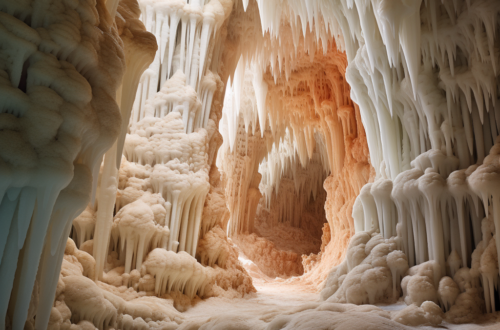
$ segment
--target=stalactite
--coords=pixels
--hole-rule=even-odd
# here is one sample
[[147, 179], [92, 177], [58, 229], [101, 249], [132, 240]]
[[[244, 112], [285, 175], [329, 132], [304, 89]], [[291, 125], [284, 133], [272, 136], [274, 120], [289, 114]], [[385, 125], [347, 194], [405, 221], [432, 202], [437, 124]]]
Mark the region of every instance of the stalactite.
[[[159, 283], [164, 280], [169, 281], [169, 285], [154, 291], [158, 296], [178, 291], [192, 299], [197, 294], [204, 297], [205, 293], [197, 284], [209, 285], [211, 291], [218, 281], [226, 282], [229, 278], [232, 286], [245, 293], [253, 290], [252, 284], [237, 278], [248, 276], [238, 268], [238, 262], [227, 262], [231, 265], [213, 275], [196, 270], [198, 280], [186, 290], [182, 284], [183, 268], [200, 267], [193, 258], [198, 255], [224, 253], [223, 238], [218, 236], [207, 245], [205, 239], [201, 245], [202, 251], [198, 251], [198, 240], [221, 225], [219, 216], [228, 211], [224, 206], [209, 203], [221, 193], [215, 188], [217, 171], [211, 171], [221, 139], [215, 124], [220, 118], [223, 81], [207, 67], [218, 72], [219, 67], [212, 65], [214, 38], [231, 11], [232, 1], [213, 1], [208, 4], [175, 2], [167, 5], [156, 2], [140, 1], [141, 18], [147, 30], [155, 34], [159, 46], [154, 59], [141, 58], [134, 65], [142, 68], [151, 63], [139, 80], [140, 72], [134, 76], [137, 93], [132, 111], [125, 114], [127, 125], [123, 126], [121, 138], [106, 155], [99, 177], [100, 188], [97, 192], [97, 210], [89, 220], [88, 213], [76, 221], [74, 235], [81, 247], [93, 246], [93, 255], [96, 259], [95, 277], [111, 285], [124, 285], [139, 291], [141, 281], [148, 281], [151, 276]], [[172, 271], [181, 281], [179, 285], [172, 285], [175, 280], [158, 268], [153, 274], [143, 267], [145, 263], [152, 269], [152, 262], [147, 263], [151, 254], [158, 255], [164, 253], [163, 258], [179, 269]], [[128, 106], [135, 100], [133, 90], [123, 90], [122, 97]], [[83, 227], [95, 224], [94, 235], [88, 234]], [[202, 29], [198, 24], [202, 16], [205, 23]], [[230, 256], [234, 254], [234, 247], [230, 246]]]
[[[416, 1], [412, 3], [390, 6], [377, 2], [356, 1], [348, 6], [343, 1], [331, 5], [345, 16], [352, 34], [348, 37], [357, 44], [358, 49], [355, 54], [348, 50], [349, 63], [345, 77], [351, 86], [351, 98], [358, 104], [367, 134], [371, 161], [376, 173], [375, 182], [364, 187], [352, 210], [357, 232], [377, 230], [387, 239], [397, 237], [402, 239], [402, 249], [408, 257], [410, 266], [418, 267], [425, 262], [435, 262], [433, 286], [437, 293], [439, 278], [447, 279], [447, 286], [454, 285], [453, 277], [463, 269], [471, 269], [472, 277], [477, 284], [481, 275], [487, 312], [494, 310], [492, 274], [495, 268], [490, 266], [479, 267], [478, 262], [496, 232], [496, 227], [481, 233], [482, 223], [495, 223], [495, 192], [483, 181], [494, 182], [495, 160], [498, 129], [496, 125], [496, 92], [498, 56], [493, 50], [497, 41], [491, 32], [494, 25], [483, 13], [489, 11], [497, 15], [500, 7], [492, 2], [455, 2], [451, 11], [450, 5]], [[443, 298], [439, 302], [436, 295], [435, 303], [440, 303], [451, 319], [457, 318], [459, 308], [465, 308], [463, 300]], [[490, 247], [487, 259], [494, 260], [489, 254], [495, 250]], [[474, 300], [481, 300], [480, 296], [474, 291]], [[453, 307], [454, 301], [460, 301], [460, 307]], [[358, 36], [363, 31], [363, 40]], [[354, 11], [360, 15], [350, 15]]]
[[[346, 222], [340, 227], [330, 220], [331, 233], [338, 237], [344, 229], [343, 246], [335, 243], [337, 253], [345, 251], [345, 243], [354, 232], [378, 230], [385, 239], [398, 238], [398, 246], [407, 256], [410, 266], [436, 260], [436, 277], [453, 276], [469, 266], [475, 282], [482, 275], [487, 311], [495, 309], [491, 294], [494, 284], [490, 279], [496, 268], [480, 267], [479, 260], [498, 232], [495, 228], [496, 212], [495, 182], [497, 125], [497, 70], [499, 58], [496, 49], [498, 41], [494, 33], [498, 24], [491, 18], [497, 16], [500, 8], [494, 1], [459, 1], [452, 4], [416, 1], [409, 3], [397, 2], [389, 4], [376, 1], [312, 1], [305, 7], [301, 1], [293, 1], [284, 6], [273, 1], [245, 5], [246, 15], [260, 17], [259, 24], [240, 33], [254, 40], [239, 52], [244, 63], [256, 64], [264, 74], [265, 86], [257, 82], [255, 90], [266, 90], [266, 104], [258, 103], [257, 117], [268, 119], [274, 141], [281, 141], [288, 127], [301, 127], [293, 130], [294, 145], [298, 148], [297, 159], [304, 164], [310, 151], [305, 134], [309, 118], [321, 117], [316, 129], [322, 136], [315, 142], [326, 151], [322, 156], [333, 175], [324, 184], [328, 193], [338, 191], [341, 184], [345, 195], [326, 200], [327, 217], [334, 218], [347, 211]], [[323, 47], [323, 55], [315, 51], [314, 35], [318, 43], [329, 34], [333, 37], [339, 50], [346, 50], [348, 62], [337, 61], [338, 75], [350, 84], [350, 93], [343, 97], [338, 83], [324, 84], [332, 73], [320, 72], [294, 79], [294, 74], [301, 74], [301, 59], [327, 62], [328, 47]], [[343, 156], [357, 136], [364, 141], [364, 131], [352, 132], [347, 110], [351, 105], [357, 122], [363, 122], [371, 162], [375, 172], [371, 174], [368, 166], [363, 170], [348, 171]], [[441, 301], [451, 320], [459, 314], [447, 297]], [[273, 183], [281, 178], [273, 174], [280, 165], [281, 159], [266, 165]], [[346, 152], [348, 165], [362, 160]], [[494, 227], [482, 232], [482, 218]], [[322, 35], [320, 21], [330, 28]], [[496, 251], [490, 246], [487, 260], [495, 260], [489, 253]], [[458, 299], [460, 308], [465, 308], [464, 298]], [[375, 181], [361, 189], [371, 176]], [[337, 111], [338, 121], [331, 114], [332, 109]], [[311, 94], [312, 101], [305, 102], [307, 94]], [[350, 184], [346, 185], [345, 177], [351, 178]], [[269, 118], [259, 115], [265, 110]], [[481, 299], [475, 291], [473, 299]], [[335, 95], [328, 103], [329, 93]], [[433, 281], [437, 291], [439, 281]], [[297, 121], [287, 120], [296, 115]]]

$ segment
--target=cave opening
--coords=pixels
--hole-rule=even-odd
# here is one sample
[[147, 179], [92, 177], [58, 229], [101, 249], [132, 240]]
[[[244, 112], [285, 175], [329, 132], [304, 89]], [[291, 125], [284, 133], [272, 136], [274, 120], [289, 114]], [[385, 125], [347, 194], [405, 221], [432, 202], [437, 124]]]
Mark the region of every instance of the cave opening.
[[[237, 222], [239, 214], [235, 212], [231, 214], [226, 229], [231, 239], [238, 247], [242, 258], [247, 258], [257, 265], [261, 272], [272, 278], [278, 277], [283, 278], [304, 275], [303, 258], [314, 258], [328, 242], [322, 235], [330, 235], [325, 210], [326, 192], [322, 185], [329, 173], [321, 164], [320, 154], [316, 152], [303, 168], [287, 127], [283, 139], [271, 148], [271, 151], [262, 158], [250, 181], [247, 195], [248, 203], [244, 207], [243, 219], [244, 223], [235, 229], [231, 222]], [[224, 182], [233, 182], [244, 175], [245, 165], [251, 162], [250, 157], [259, 155], [254, 153], [254, 145], [249, 140], [255, 139], [250, 129], [247, 133], [242, 124], [237, 132], [248, 136], [240, 140], [237, 140], [233, 157], [242, 158], [242, 162], [235, 162], [235, 168], [229, 173], [222, 171], [221, 175]], [[222, 152], [218, 155], [218, 163], [222, 168], [228, 169], [222, 164], [226, 162], [224, 148], [221, 148]], [[236, 204], [244, 197], [239, 189]]]
[[[349, 220], [349, 213], [358, 190], [369, 179], [370, 169], [366, 154], [361, 154], [367, 149], [363, 126], [349, 95], [350, 88], [345, 79], [346, 55], [338, 51], [333, 40], [324, 49], [302, 48], [305, 40], [300, 37], [297, 56], [292, 62], [294, 67], [284, 76], [272, 71], [272, 63], [262, 68], [246, 62], [242, 56], [236, 66], [234, 77], [230, 77], [226, 88], [219, 129], [223, 137], [216, 164], [220, 173], [229, 214], [227, 229], [228, 236], [238, 246], [242, 255], [256, 264], [264, 274], [272, 278], [281, 277], [301, 276], [322, 263], [322, 256], [333, 237], [335, 243], [330, 246], [332, 256], [324, 259], [326, 265], [336, 265], [344, 253], [347, 240], [355, 231]], [[320, 269], [311, 278], [324, 278], [324, 270]], [[348, 166], [357, 168], [355, 175], [349, 173]], [[283, 42], [293, 43], [284, 36]], [[262, 108], [269, 112], [262, 116]], [[331, 221], [326, 220], [329, 211]], [[328, 203], [327, 190], [330, 194]]]

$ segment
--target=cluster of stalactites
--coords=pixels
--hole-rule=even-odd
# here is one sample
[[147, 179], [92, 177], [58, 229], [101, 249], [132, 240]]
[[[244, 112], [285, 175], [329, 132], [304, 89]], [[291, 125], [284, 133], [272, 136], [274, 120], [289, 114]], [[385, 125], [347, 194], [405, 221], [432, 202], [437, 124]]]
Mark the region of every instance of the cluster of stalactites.
[[[226, 88], [221, 123], [221, 132], [223, 136], [223, 148], [228, 148], [231, 153], [240, 142], [236, 140], [244, 135], [249, 137], [258, 135], [263, 139], [268, 129], [267, 122], [266, 102], [267, 90], [267, 85], [263, 79], [261, 70], [253, 64], [249, 67], [242, 57], [240, 58], [233, 77], [229, 79]], [[243, 121], [244, 131], [243, 135], [239, 130], [240, 121]]]
[[[142, 14], [141, 18], [147, 30], [154, 34], [157, 39], [159, 47], [153, 62], [141, 77], [131, 123], [137, 122], [148, 112], [152, 112], [155, 116], [159, 117], [171, 111], [183, 111], [185, 132], [191, 132], [198, 127], [207, 127], [213, 96], [217, 86], [220, 52], [223, 45], [223, 40], [218, 33], [231, 12], [233, 5], [233, 0], [190, 1], [182, 0], [169, 1], [149, 0], [139, 1]], [[176, 94], [169, 99], [150, 101], [154, 98], [158, 100], [158, 94], [172, 88], [177, 90]], [[179, 79], [184, 80], [181, 84]]]
[[[294, 127], [294, 133], [304, 136], [296, 140], [300, 143], [306, 141], [310, 157], [314, 149], [312, 141], [316, 131], [328, 130], [333, 132], [324, 133], [323, 139], [340, 151], [344, 149], [340, 128], [342, 119], [336, 112], [342, 106], [352, 106], [349, 96], [349, 88], [343, 77], [347, 63], [345, 56], [337, 50], [334, 36], [338, 36], [340, 31], [334, 19], [329, 18], [324, 20], [319, 13], [323, 5], [315, 6], [314, 13], [294, 12], [291, 7], [305, 9], [299, 2], [289, 2], [285, 3], [270, 1], [266, 2], [251, 2], [243, 8], [236, 6], [228, 25], [232, 39], [240, 40], [242, 46], [237, 48], [235, 55], [228, 65], [234, 67], [224, 105], [233, 104], [228, 109], [227, 118], [229, 129], [229, 140], [231, 149], [235, 143], [239, 112], [244, 114], [246, 128], [252, 127], [253, 131], [259, 125], [262, 138], [269, 129], [275, 143], [285, 133], [285, 129]], [[249, 78], [252, 83], [254, 98], [251, 107], [244, 107], [245, 83]], [[340, 172], [343, 164], [343, 156], [340, 152], [336, 157], [329, 155], [332, 171]], [[304, 153], [301, 153], [301, 162], [305, 162]], [[274, 10], [270, 17], [268, 10]], [[308, 22], [308, 17], [315, 20]], [[325, 127], [320, 127], [323, 120]], [[302, 132], [304, 125], [307, 129]], [[331, 119], [326, 118], [331, 115]]]
[[[312, 63], [319, 51], [325, 55], [331, 45], [335, 46], [335, 40], [340, 51], [344, 51], [344, 45], [340, 27], [337, 23], [334, 15], [333, 6], [330, 2], [318, 1], [289, 1], [285, 2], [277, 1], [250, 1], [247, 6], [235, 6], [229, 25], [231, 37], [235, 39], [241, 38], [245, 45], [236, 50], [236, 55], [229, 64], [235, 68], [241, 60], [245, 63], [253, 63], [261, 72], [265, 72], [268, 68], [275, 81], [281, 78], [288, 80], [301, 64], [303, 57]], [[322, 11], [333, 14], [329, 16], [323, 16]]]
[[426, 2], [416, 1], [410, 4], [397, 3], [393, 8], [380, 3], [355, 1], [350, 8], [341, 8], [346, 20], [344, 35], [355, 47], [347, 51], [349, 62], [346, 77], [352, 88], [352, 99], [359, 104], [368, 139], [372, 163], [378, 175], [382, 175], [381, 163], [385, 163], [385, 175], [394, 180], [399, 173], [410, 168], [410, 163], [420, 154], [430, 149], [443, 149], [449, 157], [453, 155], [459, 158], [461, 169], [482, 161], [493, 144], [498, 132], [496, 111], [498, 107], [496, 86], [498, 79], [499, 56], [495, 49], [498, 45], [498, 38], [494, 35], [496, 15], [500, 12], [500, 5], [495, 1], [458, 1], [447, 3]]
[[344, 17], [343, 28], [349, 62], [346, 77], [351, 86], [351, 96], [358, 103], [367, 135], [371, 161], [377, 173], [377, 180], [363, 188], [353, 208], [353, 214], [357, 231], [377, 229], [386, 239], [397, 235], [403, 238], [403, 251], [407, 254], [410, 266], [430, 260], [438, 261], [441, 276], [454, 274], [461, 267], [471, 267], [470, 273], [477, 277], [482, 273], [487, 310], [494, 310], [493, 288], [498, 272], [497, 252], [493, 247], [487, 254], [483, 253], [499, 233], [500, 224], [495, 209], [496, 190], [489, 185], [497, 177], [493, 174], [498, 166], [497, 147], [495, 142], [500, 131], [500, 118], [497, 92], [500, 42], [494, 32], [499, 26], [494, 18], [500, 13], [500, 4], [496, 1], [414, 2], [407, 4], [398, 2], [393, 6], [386, 6], [382, 3], [356, 1], [348, 5], [338, 6]]
[[301, 151], [299, 151], [301, 145], [297, 143], [297, 140], [292, 139], [290, 131], [286, 130], [285, 140], [277, 147], [274, 143], [271, 150], [266, 156], [259, 166], [259, 171], [262, 176], [260, 187], [261, 191], [266, 198], [266, 207], [269, 208], [271, 200], [272, 194], [279, 195], [280, 181], [285, 178], [293, 181], [293, 193], [305, 196], [308, 201], [311, 196], [314, 200], [322, 186], [324, 180], [329, 172], [325, 167], [324, 159], [324, 155], [318, 152], [313, 152], [310, 156], [306, 155], [305, 159], [300, 157]]
[[497, 142], [491, 149], [482, 165], [472, 165], [465, 169], [459, 169], [459, 160], [453, 156], [447, 156], [442, 150], [431, 150], [420, 155], [412, 162], [412, 169], [402, 172], [393, 182], [389, 179], [380, 179], [364, 186], [353, 208], [353, 215], [357, 232], [361, 231], [378, 230], [386, 238], [397, 236], [402, 238], [402, 249], [408, 257], [411, 266], [420, 264], [429, 260], [435, 260], [440, 268], [441, 276], [448, 275], [453, 277], [460, 268], [470, 268], [471, 276], [478, 279], [481, 275], [487, 311], [495, 311], [495, 305], [493, 296], [496, 279], [499, 273], [498, 252], [496, 243], [499, 239], [500, 223], [500, 213], [497, 207], [500, 197], [497, 186], [500, 163], [499, 153], [500, 143], [497, 137]]
[[200, 228], [203, 206], [210, 186], [208, 172], [212, 160], [208, 159], [207, 151], [209, 142], [215, 131], [213, 121], [210, 119], [209, 132], [204, 129], [200, 129], [190, 134], [185, 134], [182, 118], [180, 112], [172, 112], [161, 119], [153, 116], [147, 116], [130, 128], [134, 132], [127, 136], [124, 151], [128, 160], [149, 167], [148, 178], [152, 191], [161, 195], [165, 201], [166, 217], [164, 223], [170, 230], [170, 237], [168, 241], [168, 250], [177, 251], [186, 251], [194, 257]]
[[263, 196], [265, 208], [272, 211], [272, 215], [268, 219], [272, 226], [278, 223], [288, 223], [296, 227], [300, 227], [303, 212], [305, 208], [311, 200], [316, 200], [318, 196], [323, 192], [323, 183], [329, 173], [325, 168], [322, 162], [322, 155], [317, 152], [313, 152], [311, 159], [307, 158], [307, 163], [302, 166], [297, 148], [297, 143], [291, 143], [290, 134], [286, 134], [287, 139], [278, 148], [274, 147], [259, 166], [259, 173], [263, 176], [259, 188]]
[[[248, 46], [249, 50], [242, 53], [242, 59], [248, 62], [252, 59], [265, 72], [270, 64], [270, 72], [276, 83], [284, 70], [286, 81], [300, 64], [297, 47], [304, 43], [304, 49], [314, 61], [316, 42], [321, 41], [323, 52], [329, 50], [327, 41], [335, 38], [337, 49], [346, 51], [349, 65], [346, 76], [352, 88], [352, 97], [361, 108], [361, 114], [368, 138], [371, 160], [378, 176], [383, 161], [388, 177], [393, 179], [402, 171], [410, 168], [410, 162], [425, 150], [446, 148], [447, 154], [459, 157], [461, 169], [483, 160], [497, 133], [495, 124], [498, 120], [492, 110], [498, 107], [496, 86], [499, 63], [495, 18], [500, 10], [497, 1], [459, 1], [444, 3], [415, 1], [407, 4], [399, 0], [390, 6], [378, 1], [342, 1], [290, 1], [285, 4], [277, 1], [257, 1], [257, 7], [252, 3], [245, 7], [248, 15], [259, 15], [261, 26], [253, 28], [260, 31], [264, 40]], [[313, 48], [308, 48], [299, 32], [312, 41]], [[287, 65], [288, 54], [293, 54], [295, 60]], [[270, 118], [271, 122], [280, 123], [279, 118]], [[286, 38], [289, 29], [294, 33]], [[286, 44], [293, 39], [293, 45]]]
[[[270, 35], [279, 42], [284, 39], [281, 21], [285, 16], [290, 24], [293, 36], [292, 40], [295, 48], [299, 47], [298, 40], [301, 35], [306, 39], [311, 39], [317, 43], [321, 43], [324, 49], [333, 37], [342, 41], [342, 36], [339, 24], [338, 25], [335, 9], [332, 3], [318, 0], [308, 1], [303, 2], [299, 0], [289, 1], [285, 4], [278, 1], [271, 1], [257, 0], [261, 26], [262, 31], [269, 32]], [[248, 4], [248, 0], [244, 0], [244, 8], [246, 11]], [[308, 32], [312, 33], [311, 38], [305, 38]], [[340, 43], [340, 49], [343, 50], [344, 46]], [[325, 13], [332, 13], [326, 16]]]
[[[236, 140], [243, 136], [252, 137], [259, 131], [269, 154], [276, 148], [280, 149], [283, 141], [291, 139], [290, 147], [296, 152], [302, 167], [306, 167], [315, 152], [319, 153], [324, 171], [335, 169], [338, 173], [343, 166], [344, 152], [344, 143], [343, 130], [349, 136], [356, 133], [354, 110], [348, 97], [348, 89], [336, 66], [332, 71], [336, 73], [335, 77], [323, 77], [324, 81], [307, 80], [295, 79], [275, 85], [267, 84], [258, 66], [245, 67], [244, 61], [240, 59], [233, 81], [229, 83], [226, 90], [221, 129], [224, 140], [223, 149], [226, 144], [230, 151], [234, 151], [235, 146], [240, 143]], [[245, 134], [241, 135], [239, 131], [240, 120], [244, 123]], [[310, 68], [303, 71], [313, 74], [318, 70]], [[239, 144], [246, 147], [244, 153], [248, 153], [246, 144]]]

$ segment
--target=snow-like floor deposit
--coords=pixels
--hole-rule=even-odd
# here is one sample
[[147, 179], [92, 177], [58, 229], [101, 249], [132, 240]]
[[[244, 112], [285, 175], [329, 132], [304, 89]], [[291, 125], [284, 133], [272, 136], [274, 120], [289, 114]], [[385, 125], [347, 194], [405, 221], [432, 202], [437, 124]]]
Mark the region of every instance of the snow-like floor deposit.
[[[349, 304], [334, 304], [320, 301], [320, 295], [313, 288], [305, 286], [295, 279], [272, 279], [261, 272], [255, 264], [240, 252], [240, 260], [253, 279], [253, 283], [258, 292], [245, 295], [243, 298], [225, 297], [216, 297], [201, 301], [182, 314], [187, 321], [180, 326], [181, 330], [199, 329], [219, 329], [223, 330], [238, 329], [337, 329], [409, 329], [418, 327], [406, 327], [389, 319], [406, 306], [401, 300], [397, 304], [387, 305], [380, 305], [376, 307], [370, 305], [356, 306]], [[500, 329], [500, 313], [496, 313], [473, 324], [455, 325], [444, 321], [437, 327], [442, 329], [465, 330], [487, 330]], [[418, 329], [436, 329], [436, 327], [423, 325]], [[295, 322], [296, 316], [302, 315], [301, 322]], [[315, 315], [319, 310], [323, 313]]]
[[188, 320], [194, 321], [198, 321], [230, 315], [236, 316], [241, 315], [247, 316], [252, 315], [262, 319], [270, 320], [275, 316], [302, 306], [311, 302], [319, 302], [319, 293], [312, 291], [312, 289], [277, 278], [275, 279], [270, 278], [263, 274], [253, 262], [249, 260], [241, 253], [239, 258], [248, 272], [252, 275], [254, 285], [257, 290], [256, 293], [247, 294], [244, 298], [214, 297], [200, 302], [185, 312], [184, 315]]

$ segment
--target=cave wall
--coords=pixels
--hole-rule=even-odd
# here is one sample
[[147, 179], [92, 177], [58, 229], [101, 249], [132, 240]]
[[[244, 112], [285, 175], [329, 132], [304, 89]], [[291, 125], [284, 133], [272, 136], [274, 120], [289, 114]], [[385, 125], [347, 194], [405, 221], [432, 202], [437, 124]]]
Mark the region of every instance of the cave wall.
[[[118, 9], [116, 1], [76, 2], [70, 3], [56, 1], [51, 5], [29, 1], [19, 2], [3, 1], [0, 6], [2, 14], [2, 92], [2, 145], [1, 149], [2, 178], [0, 198], [2, 202], [2, 226], [0, 277], [1, 286], [0, 311], [0, 327], [23, 328], [25, 324], [42, 329], [47, 327], [67, 238], [71, 229], [72, 219], [83, 211], [96, 187], [94, 178], [103, 156], [119, 135], [123, 112], [130, 111], [131, 105], [124, 95], [134, 91], [138, 82], [131, 71], [142, 71], [156, 47], [153, 36], [144, 32], [144, 28], [136, 23], [137, 7], [133, 2], [124, 2]], [[118, 19], [114, 19], [117, 9], [120, 13]]]
[[[154, 280], [154, 296], [172, 295], [188, 301], [196, 296], [203, 297], [222, 295], [228, 290], [243, 294], [254, 290], [249, 277], [238, 261], [237, 254], [222, 229], [227, 212], [221, 192], [215, 158], [222, 139], [216, 126], [221, 116], [222, 105], [224, 68], [220, 65], [227, 21], [233, 6], [231, 1], [216, 1], [205, 4], [194, 2], [180, 6], [181, 2], [167, 5], [140, 0], [141, 20], [147, 30], [154, 34], [158, 41], [158, 49], [152, 62], [140, 78], [123, 143], [117, 143], [115, 153], [122, 162], [119, 170], [112, 166], [108, 172], [105, 158], [99, 178], [101, 187], [97, 192], [97, 206], [90, 205], [84, 213], [74, 221], [79, 248], [89, 251], [96, 259], [96, 279], [113, 286], [131, 288], [139, 292], [151, 292], [151, 287], [141, 283], [149, 283]], [[85, 228], [82, 234], [87, 240], [78, 238], [78, 228]], [[87, 225], [94, 221], [96, 226]]]

